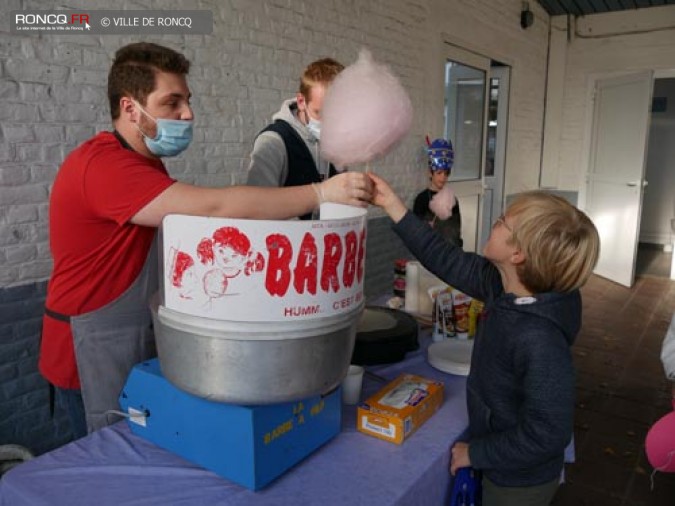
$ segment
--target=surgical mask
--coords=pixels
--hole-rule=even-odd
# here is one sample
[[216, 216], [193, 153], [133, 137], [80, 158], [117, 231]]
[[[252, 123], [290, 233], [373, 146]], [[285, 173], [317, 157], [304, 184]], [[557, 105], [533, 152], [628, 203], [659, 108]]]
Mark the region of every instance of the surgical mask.
[[307, 125], [306, 125], [311, 134], [316, 138], [314, 139], [320, 140], [321, 126], [321, 122], [310, 117], [309, 117]]
[[159, 157], [167, 157], [176, 156], [182, 152], [190, 145], [193, 135], [193, 122], [190, 120], [175, 120], [160, 118], [155, 118], [145, 111], [143, 107], [136, 101], [136, 104], [142, 112], [156, 123], [157, 127], [157, 134], [155, 138], [151, 138], [144, 133], [137, 124], [137, 127], [144, 137], [144, 141], [150, 152]]
[[315, 119], [310, 116], [307, 107], [304, 111], [305, 116], [307, 121], [306, 126], [310, 133], [316, 140], [320, 140], [321, 124], [320, 120]]

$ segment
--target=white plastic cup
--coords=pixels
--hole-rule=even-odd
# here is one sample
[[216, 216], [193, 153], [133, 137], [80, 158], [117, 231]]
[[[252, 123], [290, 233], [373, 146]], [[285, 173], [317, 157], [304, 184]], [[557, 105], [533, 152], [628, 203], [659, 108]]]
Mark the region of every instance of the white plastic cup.
[[406, 265], [406, 277], [405, 300], [405, 310], [409, 312], [415, 312], [419, 311], [419, 274], [420, 266], [419, 262], [413, 261], [409, 261]]
[[350, 365], [347, 376], [345, 378], [342, 383], [342, 399], [344, 404], [351, 405], [359, 404], [361, 394], [364, 369], [362, 366], [354, 365]]

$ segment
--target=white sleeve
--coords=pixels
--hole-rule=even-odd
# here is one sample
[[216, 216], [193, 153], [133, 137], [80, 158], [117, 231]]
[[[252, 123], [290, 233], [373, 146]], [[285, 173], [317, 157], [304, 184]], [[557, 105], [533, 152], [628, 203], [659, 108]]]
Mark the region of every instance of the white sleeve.
[[675, 314], [674, 314], [667, 332], [662, 344], [661, 357], [665, 373], [669, 380], [675, 381]]

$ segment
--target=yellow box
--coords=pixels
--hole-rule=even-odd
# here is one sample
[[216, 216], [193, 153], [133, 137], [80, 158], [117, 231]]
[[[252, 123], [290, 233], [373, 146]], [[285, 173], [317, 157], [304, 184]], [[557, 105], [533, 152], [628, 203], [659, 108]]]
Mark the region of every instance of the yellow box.
[[443, 383], [411, 374], [402, 374], [364, 402], [357, 407], [357, 430], [366, 434], [388, 441], [400, 444], [415, 431], [439, 409], [443, 402], [443, 395], [444, 387]]

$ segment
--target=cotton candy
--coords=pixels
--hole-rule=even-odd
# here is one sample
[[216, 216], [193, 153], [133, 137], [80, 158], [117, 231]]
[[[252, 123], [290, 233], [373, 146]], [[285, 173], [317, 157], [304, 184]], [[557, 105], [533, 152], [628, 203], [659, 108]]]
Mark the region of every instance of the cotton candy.
[[374, 62], [369, 51], [362, 49], [357, 62], [344, 69], [336, 78], [326, 92], [321, 113], [321, 153], [324, 158], [330, 161], [337, 167], [365, 163], [388, 153], [409, 131], [412, 121], [412, 105], [407, 94], [397, 79], [386, 66]]
[[445, 220], [452, 216], [452, 210], [456, 202], [456, 199], [453, 191], [450, 186], [446, 185], [433, 196], [429, 204], [429, 208], [440, 220]]

